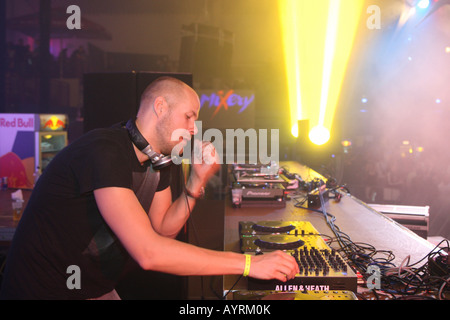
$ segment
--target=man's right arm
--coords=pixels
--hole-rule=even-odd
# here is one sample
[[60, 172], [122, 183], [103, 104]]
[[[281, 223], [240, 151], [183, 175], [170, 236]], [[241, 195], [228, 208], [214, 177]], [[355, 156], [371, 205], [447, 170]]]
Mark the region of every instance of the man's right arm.
[[[237, 253], [216, 251], [202, 248], [161, 236], [154, 231], [147, 214], [143, 209], [132, 190], [124, 188], [109, 187], [95, 190], [94, 193], [98, 207], [105, 221], [117, 236], [130, 254], [143, 269], [181, 275], [210, 275], [243, 274], [245, 265], [245, 255]], [[293, 278], [298, 271], [298, 265], [293, 257], [283, 252], [279, 251], [258, 256], [253, 256], [249, 276], [261, 279], [276, 279], [283, 281]]]

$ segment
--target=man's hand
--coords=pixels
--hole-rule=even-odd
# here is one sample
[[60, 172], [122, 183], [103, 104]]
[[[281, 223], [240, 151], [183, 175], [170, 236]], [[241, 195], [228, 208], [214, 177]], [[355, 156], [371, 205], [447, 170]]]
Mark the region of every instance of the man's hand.
[[285, 282], [285, 281], [293, 279], [298, 272], [299, 274], [299, 268], [297, 263], [294, 258], [290, 255], [282, 251], [276, 251], [260, 255], [256, 255], [251, 257], [251, 264], [249, 276], [255, 278], [265, 280], [276, 279]]
[[187, 187], [190, 192], [194, 194], [199, 194], [200, 190], [207, 182], [218, 170], [220, 166], [220, 161], [218, 153], [211, 142], [203, 142], [195, 139], [192, 161], [192, 169], [190, 177], [188, 182]]

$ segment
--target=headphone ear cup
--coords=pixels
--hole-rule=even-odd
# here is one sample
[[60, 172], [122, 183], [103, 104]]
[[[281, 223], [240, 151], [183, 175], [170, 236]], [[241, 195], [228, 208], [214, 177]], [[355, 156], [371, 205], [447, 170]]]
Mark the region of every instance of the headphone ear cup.
[[171, 165], [172, 164], [172, 160], [171, 156], [161, 156], [163, 157], [158, 160], [157, 160], [153, 162], [152, 160], [152, 167], [156, 170], [160, 170]]
[[137, 127], [134, 120], [130, 119], [126, 124], [127, 129], [131, 140], [136, 147], [142, 152], [146, 154], [151, 160], [153, 169], [160, 170], [172, 164], [172, 160], [171, 156], [166, 156], [162, 154], [157, 153], [153, 151], [150, 145], [140, 132]]

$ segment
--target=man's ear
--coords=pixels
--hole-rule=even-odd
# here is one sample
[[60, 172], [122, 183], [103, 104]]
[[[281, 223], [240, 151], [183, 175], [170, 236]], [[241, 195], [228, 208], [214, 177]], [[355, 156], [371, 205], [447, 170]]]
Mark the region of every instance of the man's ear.
[[166, 111], [168, 106], [166, 100], [165, 101], [164, 97], [157, 97], [154, 101], [153, 107], [154, 113], [155, 111], [156, 116], [160, 116]]

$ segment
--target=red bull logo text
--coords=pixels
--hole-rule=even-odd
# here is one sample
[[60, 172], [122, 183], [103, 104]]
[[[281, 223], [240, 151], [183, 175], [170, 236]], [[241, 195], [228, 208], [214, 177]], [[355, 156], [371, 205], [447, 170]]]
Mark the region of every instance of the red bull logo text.
[[209, 95], [202, 94], [200, 98], [200, 107], [202, 108], [206, 106], [209, 108], [215, 107], [216, 108], [211, 117], [211, 118], [215, 117], [220, 110], [228, 111], [231, 108], [240, 108], [237, 112], [238, 114], [244, 112], [248, 107], [254, 100], [254, 94], [250, 96], [242, 96], [234, 92], [234, 90], [230, 90], [226, 92], [223, 90], [221, 90], [216, 93], [213, 93]]
[[11, 118], [13, 119], [0, 118], [0, 128], [28, 128], [33, 129], [34, 127], [34, 118]]

